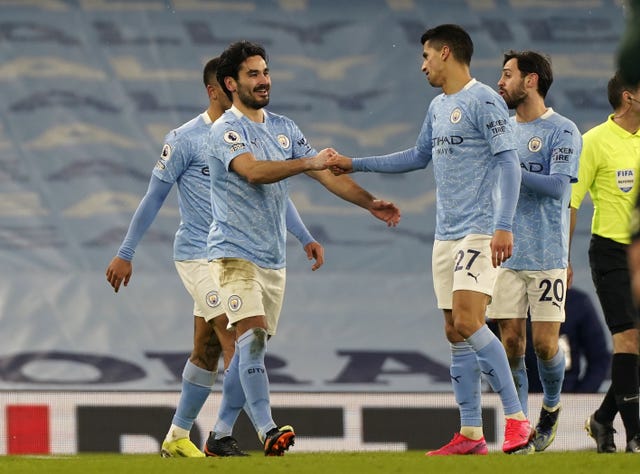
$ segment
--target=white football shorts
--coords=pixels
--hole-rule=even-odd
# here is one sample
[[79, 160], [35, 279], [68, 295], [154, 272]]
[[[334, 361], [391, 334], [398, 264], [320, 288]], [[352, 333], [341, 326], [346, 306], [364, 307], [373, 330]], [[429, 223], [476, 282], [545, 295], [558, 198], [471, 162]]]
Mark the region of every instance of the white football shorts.
[[267, 333], [271, 336], [275, 335], [283, 303], [286, 280], [286, 269], [270, 269], [262, 268], [247, 260], [236, 258], [223, 258], [210, 261], [209, 266], [213, 280], [219, 283], [223, 306], [231, 326], [243, 319], [255, 316], [265, 316], [267, 324]]
[[521, 270], [517, 271], [505, 268], [501, 268], [498, 274], [491, 304], [487, 307], [487, 316], [493, 319], [525, 319], [529, 311], [532, 322], [564, 322], [565, 318], [566, 280], [567, 269], [557, 269], [538, 271]]
[[194, 307], [193, 312], [194, 316], [201, 317], [208, 321], [224, 313], [224, 308], [221, 302], [217, 285], [212, 278], [209, 269], [207, 259], [197, 259], [195, 260], [175, 261], [175, 266], [184, 286], [191, 296], [194, 302]]
[[452, 295], [455, 290], [467, 290], [479, 292], [492, 296], [497, 270], [492, 264], [490, 244], [492, 236], [476, 234], [469, 234], [461, 239], [452, 241], [435, 240], [433, 248], [432, 259], [432, 274], [438, 309], [452, 310]]

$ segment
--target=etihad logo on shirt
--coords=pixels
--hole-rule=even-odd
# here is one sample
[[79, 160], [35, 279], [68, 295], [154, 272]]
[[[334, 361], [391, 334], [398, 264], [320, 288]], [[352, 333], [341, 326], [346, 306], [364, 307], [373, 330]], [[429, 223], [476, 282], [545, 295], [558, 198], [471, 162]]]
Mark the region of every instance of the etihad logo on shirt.
[[460, 136], [450, 135], [452, 136], [448, 136], [434, 137], [431, 140], [432, 144], [432, 148], [445, 145], [459, 145], [463, 143], [464, 139]]
[[633, 188], [635, 181], [635, 169], [623, 169], [616, 171], [616, 178], [618, 187], [622, 192], [627, 193]]
[[520, 165], [524, 170], [535, 173], [541, 173], [545, 170], [544, 169], [543, 165], [537, 162], [531, 162], [525, 163], [521, 162]]

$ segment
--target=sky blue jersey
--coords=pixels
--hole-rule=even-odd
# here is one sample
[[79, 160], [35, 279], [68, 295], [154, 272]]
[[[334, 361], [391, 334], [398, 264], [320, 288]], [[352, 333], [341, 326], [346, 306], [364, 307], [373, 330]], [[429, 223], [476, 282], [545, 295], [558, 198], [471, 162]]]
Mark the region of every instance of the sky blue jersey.
[[204, 112], [166, 135], [161, 157], [156, 164], [153, 173], [158, 179], [168, 183], [176, 183], [181, 220], [174, 239], [174, 260], [186, 260], [206, 258], [206, 243], [211, 217], [210, 201], [202, 197], [208, 196], [210, 191], [209, 166], [204, 152], [210, 127], [212, 123], [207, 113]]
[[[567, 267], [569, 240], [569, 205], [571, 194], [571, 186], [567, 186], [562, 196], [558, 198], [541, 194], [528, 188], [523, 184], [519, 195], [513, 227], [514, 239], [514, 249], [512, 257], [501, 265], [514, 270], [547, 270]], [[541, 117], [530, 122], [521, 123], [511, 118], [518, 146], [517, 150], [523, 172], [537, 173], [545, 175], [561, 174], [569, 177], [571, 182], [577, 182], [579, 158], [582, 146], [582, 137], [576, 125], [571, 121], [549, 108]]]
[[213, 124], [209, 133], [207, 158], [211, 172], [211, 201], [213, 217], [208, 236], [208, 258], [236, 257], [248, 260], [263, 268], [278, 269], [284, 267], [286, 262], [286, 209], [288, 197], [287, 179], [269, 184], [251, 184], [230, 169], [230, 164], [235, 157], [245, 153], [252, 153], [257, 160], [279, 161], [314, 156], [318, 153], [308, 143], [306, 139], [294, 122], [286, 117], [265, 111], [265, 119], [263, 123], [252, 122], [233, 106]]
[[469, 234], [494, 235], [494, 215], [496, 211], [496, 195], [494, 191], [499, 173], [495, 154], [516, 148], [508, 111], [503, 99], [493, 90], [484, 84], [472, 79], [462, 90], [454, 94], [439, 94], [430, 104], [416, 146], [420, 154], [430, 154], [433, 162], [437, 191], [437, 210], [435, 238], [439, 240], [457, 240]]

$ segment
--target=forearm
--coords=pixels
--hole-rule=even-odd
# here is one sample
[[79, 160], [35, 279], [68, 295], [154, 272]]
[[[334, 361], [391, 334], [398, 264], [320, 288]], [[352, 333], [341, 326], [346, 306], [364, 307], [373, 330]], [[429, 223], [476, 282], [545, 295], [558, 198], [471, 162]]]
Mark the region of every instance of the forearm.
[[325, 188], [335, 195], [346, 201], [350, 202], [358, 206], [368, 210], [371, 208], [371, 204], [375, 199], [375, 197], [355, 182], [353, 179], [346, 175], [335, 176], [328, 170], [309, 172], [308, 175], [319, 181]]
[[311, 170], [310, 158], [299, 158], [283, 161], [271, 161], [255, 160], [245, 174], [246, 180], [252, 184], [269, 184], [277, 182], [287, 178]]
[[548, 175], [530, 172], [531, 171], [521, 170], [522, 176], [522, 184], [536, 193], [556, 199], [560, 199], [564, 194], [570, 185], [570, 176], [559, 174]]
[[353, 171], [392, 173], [402, 173], [425, 168], [431, 159], [431, 156], [426, 153], [422, 153], [415, 147], [402, 151], [380, 156], [372, 156], [361, 158], [352, 158]]
[[507, 150], [496, 155], [501, 172], [499, 185], [500, 193], [500, 199], [496, 211], [496, 230], [500, 230], [511, 231], [521, 185], [521, 171], [516, 152], [512, 150]]
[[139, 242], [152, 223], [163, 204], [172, 186], [170, 183], [164, 182], [152, 175], [147, 192], [141, 201], [132, 218], [126, 235], [117, 253], [118, 257], [128, 261], [132, 260], [135, 250]]
[[297, 209], [290, 198], [288, 202], [286, 214], [286, 221], [287, 229], [301, 244], [304, 247], [315, 240], [308, 230], [301, 218]]
[[572, 240], [576, 225], [577, 221], [577, 209], [573, 207], [570, 207], [570, 216], [569, 237], [568, 256], [570, 262]]

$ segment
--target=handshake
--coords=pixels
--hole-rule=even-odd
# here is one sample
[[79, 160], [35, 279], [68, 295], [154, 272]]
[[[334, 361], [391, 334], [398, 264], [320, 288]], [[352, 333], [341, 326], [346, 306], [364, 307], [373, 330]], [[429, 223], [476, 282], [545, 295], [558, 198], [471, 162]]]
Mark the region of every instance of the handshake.
[[352, 172], [352, 159], [340, 154], [334, 148], [325, 148], [319, 152], [316, 156], [309, 158], [309, 165], [311, 170], [321, 170], [328, 169], [336, 176]]

